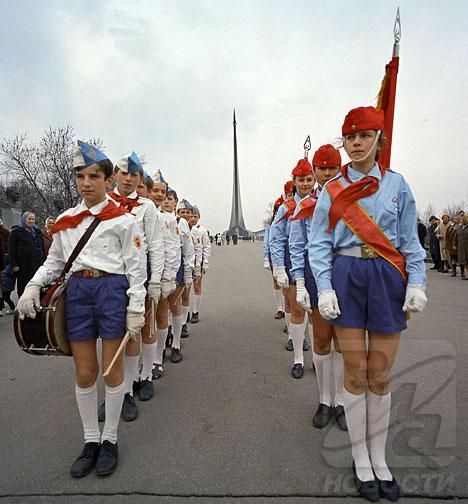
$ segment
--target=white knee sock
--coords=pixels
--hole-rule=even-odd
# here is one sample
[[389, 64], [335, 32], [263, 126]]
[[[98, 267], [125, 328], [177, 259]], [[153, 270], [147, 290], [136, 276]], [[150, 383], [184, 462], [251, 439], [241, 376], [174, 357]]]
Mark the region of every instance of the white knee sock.
[[393, 477], [386, 463], [385, 456], [385, 449], [389, 425], [391, 404], [391, 393], [384, 395], [377, 395], [368, 390], [367, 393], [367, 416], [370, 453], [373, 468], [376, 475], [380, 480], [386, 480], [391, 481]]
[[304, 362], [303, 350], [304, 330], [304, 323], [296, 324], [291, 322], [289, 332], [289, 337], [293, 340], [294, 356], [294, 364], [301, 363], [303, 366]]
[[75, 387], [75, 391], [76, 399], [83, 426], [85, 443], [90, 442], [100, 442], [100, 432], [98, 422], [98, 397], [96, 383], [90, 387], [85, 389], [81, 388], [77, 385]]
[[182, 318], [183, 324], [186, 324], [188, 314], [189, 310], [189, 306], [182, 305]]
[[128, 393], [133, 396], [133, 381], [137, 381], [138, 379], [139, 356], [129, 356], [125, 355], [124, 360], [124, 373], [125, 393]]
[[274, 294], [275, 304], [277, 313], [279, 311], [284, 311], [283, 306], [283, 300], [284, 300], [281, 289], [277, 290], [273, 290]]
[[325, 355], [320, 355], [313, 352], [313, 361], [315, 366], [320, 403], [328, 406], [332, 406], [331, 399], [331, 384], [332, 358], [332, 354], [331, 352]]
[[159, 364], [157, 365], [162, 365], [163, 355], [163, 354], [165, 347], [167, 338], [168, 330], [167, 328], [163, 329], [157, 329], [156, 332], [156, 341], [157, 339], [156, 346], [155, 359], [154, 363]]
[[355, 463], [358, 478], [362, 481], [369, 481], [375, 479], [373, 474], [366, 442], [366, 429], [367, 425], [366, 418], [366, 396], [365, 392], [358, 395], [353, 394], [344, 389], [343, 396], [345, 411], [349, 435], [352, 446], [352, 456]]
[[336, 351], [337, 350], [332, 350], [333, 360], [333, 364], [334, 380], [335, 388], [334, 405], [343, 405], [343, 358], [341, 353]]
[[[309, 331], [310, 340], [313, 345], [313, 325], [309, 323], [308, 325]], [[307, 318], [307, 315], [306, 316]]]
[[105, 423], [101, 439], [101, 443], [106, 440], [114, 444], [117, 443], [117, 432], [125, 391], [125, 386], [123, 381], [121, 384], [116, 387], [105, 386]]
[[291, 323], [291, 313], [285, 313], [285, 319], [289, 334], [288, 337], [288, 339], [291, 339], [291, 333], [290, 329]]
[[[177, 316], [173, 316], [173, 328], [172, 326], [173, 337], [172, 348], [176, 348], [180, 349], [180, 343], [182, 326], [184, 322], [184, 315], [182, 312], [182, 315]], [[186, 318], [186, 313], [185, 316]]]
[[142, 369], [140, 375], [140, 380], [152, 379], [152, 370], [153, 364], [155, 360], [156, 346], [156, 342], [147, 344], [142, 341], [142, 348], [141, 352], [142, 358]]
[[195, 294], [194, 295], [194, 303], [193, 312], [195, 313], [199, 313], [201, 307], [202, 299], [202, 294], [199, 295]]

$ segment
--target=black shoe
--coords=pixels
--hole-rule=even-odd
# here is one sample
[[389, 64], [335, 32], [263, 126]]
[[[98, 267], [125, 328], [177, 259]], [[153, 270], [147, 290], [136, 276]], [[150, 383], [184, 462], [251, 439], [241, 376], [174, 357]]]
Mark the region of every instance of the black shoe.
[[435, 266], [434, 266], [428, 269], [432, 270], [436, 270], [439, 269]]
[[278, 311], [277, 311], [274, 317], [274, 318], [278, 320], [282, 318], [284, 318], [284, 312], [280, 310]]
[[186, 323], [190, 323], [191, 315], [191, 314], [189, 311], [187, 314]]
[[308, 342], [304, 337], [303, 344], [303, 351], [308, 351], [310, 347], [309, 348], [309, 344]]
[[161, 378], [163, 375], [163, 367], [162, 365], [156, 364], [154, 368], [152, 370], [152, 379], [155, 380]]
[[189, 336], [188, 330], [187, 329], [187, 325], [185, 324], [183, 324], [181, 332], [181, 338], [188, 338]]
[[348, 427], [347, 425], [344, 407], [343, 405], [337, 405], [333, 407], [333, 415], [340, 430], [347, 431], [348, 431]]
[[299, 363], [297, 363], [293, 365], [291, 372], [292, 376], [296, 379], [299, 379], [303, 377], [303, 365]]
[[181, 361], [182, 359], [182, 354], [180, 349], [176, 348], [172, 348], [171, 351], [171, 360], [173, 363], [177, 363]]
[[285, 347], [287, 351], [292, 351], [294, 350], [293, 345], [292, 339], [288, 339], [287, 343], [286, 343]]
[[357, 476], [355, 465], [354, 460], [352, 467], [356, 489], [357, 489], [360, 496], [372, 502], [377, 502], [380, 498], [380, 492], [378, 483], [374, 480], [367, 481], [363, 482]]
[[332, 417], [332, 407], [324, 404], [320, 403], [318, 408], [312, 420], [314, 427], [319, 428], [323, 428], [328, 425], [329, 422]]
[[129, 393], [125, 393], [122, 409], [122, 416], [124, 420], [128, 422], [133, 421], [138, 417], [138, 410], [135, 399]]
[[169, 349], [172, 345], [173, 340], [172, 325], [169, 325], [168, 328], [168, 333], [167, 335], [165, 347]]
[[285, 334], [289, 334], [288, 328], [287, 325], [285, 325], [283, 331]]
[[380, 492], [380, 496], [390, 501], [395, 502], [399, 499], [400, 495], [400, 489], [394, 477], [392, 481], [380, 480], [376, 478]]
[[138, 394], [140, 386], [140, 380], [136, 381], [133, 381], [132, 388], [133, 393], [134, 395]]
[[147, 401], [151, 399], [153, 397], [154, 393], [154, 388], [152, 382], [152, 380], [148, 378], [140, 382], [139, 395], [139, 399], [142, 401]]
[[115, 470], [117, 466], [118, 462], [118, 447], [117, 443], [114, 444], [107, 440], [105, 440], [102, 444], [96, 464], [96, 474], [99, 476], [104, 476], [112, 474]]
[[98, 421], [100, 422], [104, 422], [105, 420], [105, 400], [100, 406], [98, 410]]
[[192, 313], [191, 319], [191, 323], [198, 323], [199, 321], [199, 316], [198, 312], [196, 313]]
[[90, 473], [94, 466], [98, 457], [100, 448], [100, 443], [94, 442], [87, 442], [78, 458], [76, 459], [71, 468], [71, 475], [76, 478], [83, 477]]

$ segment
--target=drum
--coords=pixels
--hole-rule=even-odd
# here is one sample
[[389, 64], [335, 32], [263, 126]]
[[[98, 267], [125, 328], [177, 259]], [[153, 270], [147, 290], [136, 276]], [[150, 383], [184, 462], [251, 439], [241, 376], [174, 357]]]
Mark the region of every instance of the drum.
[[38, 355], [57, 355], [72, 356], [70, 344], [66, 337], [65, 304], [67, 283], [65, 282], [58, 285], [49, 286], [41, 291], [41, 309], [37, 312], [35, 320], [27, 317], [23, 320], [20, 319], [18, 312], [15, 312], [14, 319], [14, 329], [16, 340], [21, 349], [29, 354]]

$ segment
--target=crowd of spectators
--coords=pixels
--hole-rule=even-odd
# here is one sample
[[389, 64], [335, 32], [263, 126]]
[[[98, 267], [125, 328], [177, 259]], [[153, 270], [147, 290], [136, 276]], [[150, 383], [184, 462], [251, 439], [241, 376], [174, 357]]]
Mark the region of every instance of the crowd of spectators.
[[428, 228], [418, 219], [418, 232], [421, 243], [424, 247], [428, 243], [429, 252], [433, 261], [433, 265], [430, 269], [443, 273], [451, 273], [451, 277], [456, 277], [459, 269], [461, 278], [467, 280], [465, 269], [465, 265], [468, 264], [468, 217], [463, 210], [451, 216], [444, 214], [439, 218], [433, 215], [429, 219], [429, 223]]

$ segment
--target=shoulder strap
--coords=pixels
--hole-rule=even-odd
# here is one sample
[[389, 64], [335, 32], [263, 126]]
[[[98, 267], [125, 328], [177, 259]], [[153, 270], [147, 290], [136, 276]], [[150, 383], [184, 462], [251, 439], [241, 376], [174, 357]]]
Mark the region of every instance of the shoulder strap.
[[89, 240], [92, 234], [95, 230], [101, 221], [96, 217], [84, 234], [83, 234], [73, 250], [64, 267], [60, 275], [59, 279], [63, 281], [64, 278], [71, 268], [75, 260], [81, 251]]

